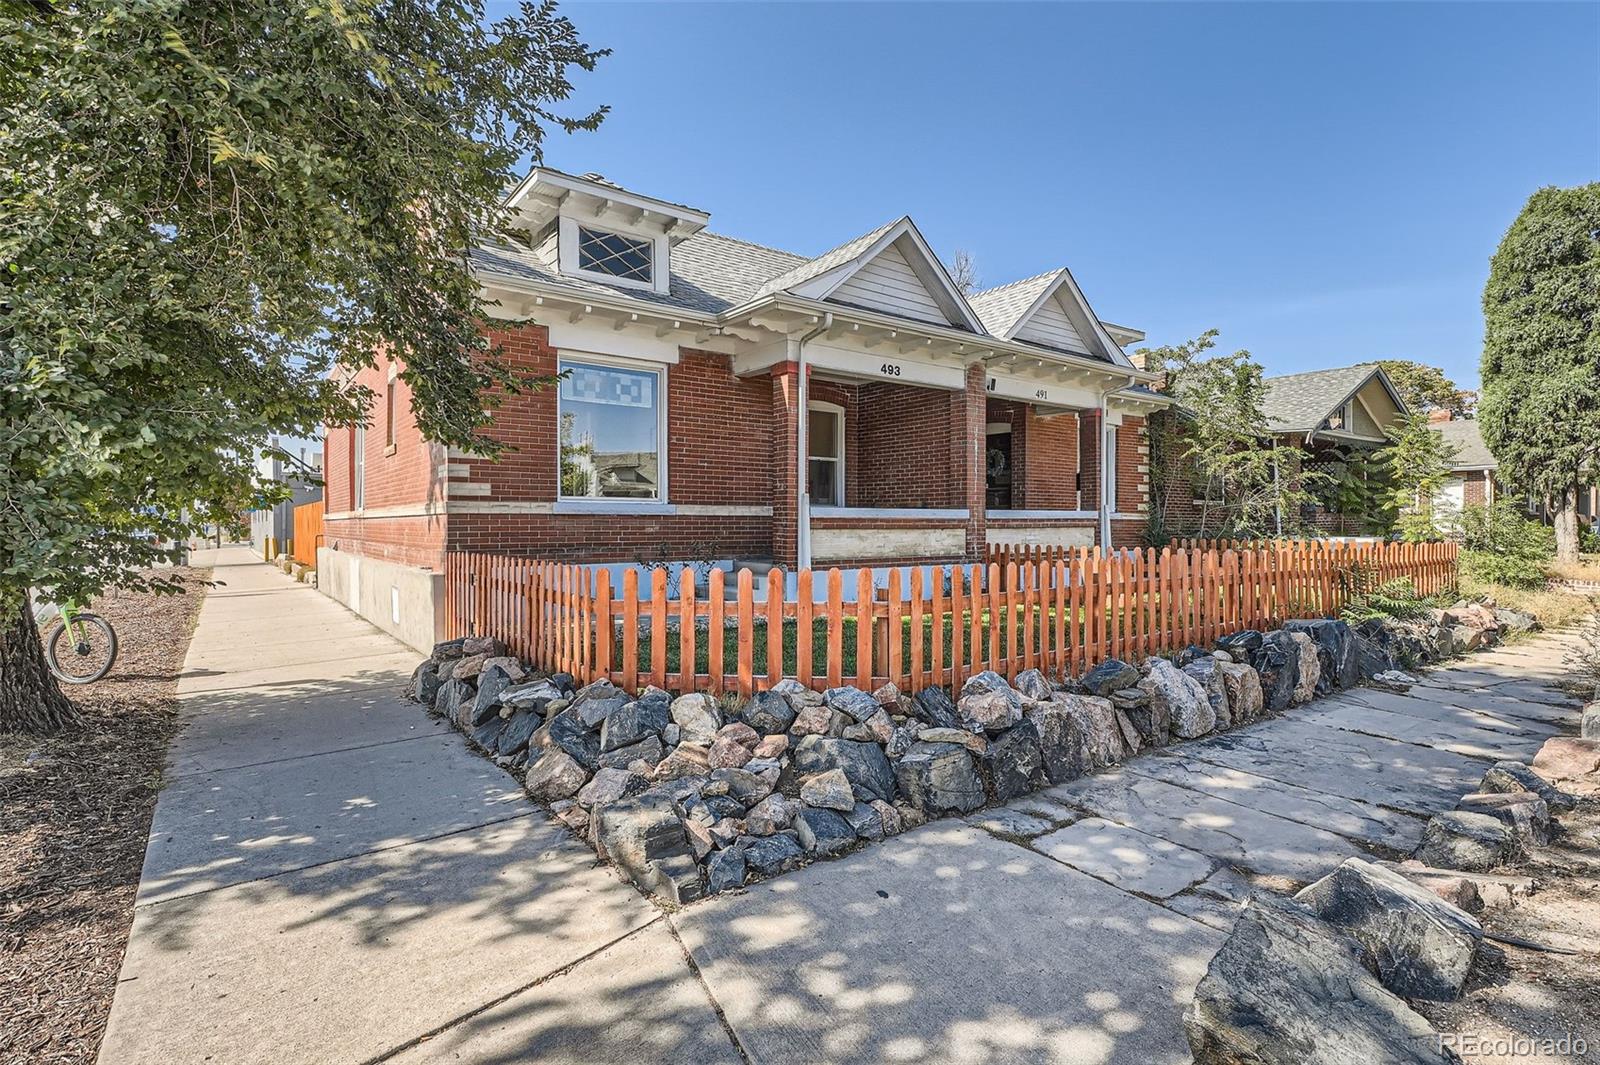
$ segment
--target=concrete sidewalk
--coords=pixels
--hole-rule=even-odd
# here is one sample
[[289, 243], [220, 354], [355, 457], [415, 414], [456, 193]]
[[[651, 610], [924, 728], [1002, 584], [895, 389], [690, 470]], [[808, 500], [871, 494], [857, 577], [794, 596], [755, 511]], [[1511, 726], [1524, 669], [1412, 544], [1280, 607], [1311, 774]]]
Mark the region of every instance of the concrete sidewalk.
[[185, 727], [174, 743], [153, 824], [129, 944], [100, 1059], [101, 1063], [352, 1063], [384, 1058], [498, 1004], [539, 1003], [543, 1030], [530, 1036], [525, 1052], [550, 1061], [740, 1061], [728, 1035], [661, 914], [526, 800], [517, 783], [399, 694], [419, 656], [307, 586], [295, 584], [241, 548], [196, 557], [227, 585], [207, 595], [178, 689]]
[[203, 1062], [697, 1062], [1042, 1062], [1162, 1065], [1190, 1060], [1179, 1018], [1245, 895], [1267, 884], [1278, 891], [1322, 875], [1349, 854], [1409, 852], [1429, 814], [1452, 807], [1495, 757], [1527, 758], [1547, 734], [1576, 731], [1577, 707], [1547, 684], [1561, 674], [1561, 638], [1473, 657], [1467, 667], [1434, 671], [1405, 697], [1366, 689], [1319, 701], [1272, 720], [1154, 754], [962, 821], [947, 820], [665, 916], [524, 798], [516, 782], [399, 694], [417, 656], [321, 596], [234, 550], [215, 563], [228, 586], [207, 599], [180, 687], [185, 718], [155, 817], [129, 950], [100, 1061], [107, 1065]]

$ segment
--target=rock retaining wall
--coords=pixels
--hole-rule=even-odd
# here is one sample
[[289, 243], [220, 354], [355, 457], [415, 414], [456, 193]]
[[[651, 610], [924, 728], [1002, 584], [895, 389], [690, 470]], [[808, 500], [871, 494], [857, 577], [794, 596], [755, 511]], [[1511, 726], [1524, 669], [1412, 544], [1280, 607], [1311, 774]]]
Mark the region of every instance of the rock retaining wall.
[[644, 889], [679, 904], [901, 832], [932, 817], [969, 813], [1118, 763], [1141, 751], [1234, 728], [1361, 681], [1410, 680], [1394, 670], [1494, 641], [1501, 625], [1492, 609], [1463, 603], [1423, 622], [1368, 622], [1356, 629], [1336, 620], [1293, 621], [1280, 630], [1233, 632], [1212, 649], [1193, 646], [1170, 658], [1102, 662], [1080, 679], [1053, 680], [1032, 669], [1009, 680], [987, 670], [968, 679], [960, 691], [836, 688], [816, 692], [788, 679], [746, 701], [650, 688], [630, 694], [605, 679], [580, 687], [569, 674], [535, 675], [492, 637], [465, 638], [438, 644], [411, 678], [409, 694], [464, 732], [476, 747], [522, 779], [528, 792]]

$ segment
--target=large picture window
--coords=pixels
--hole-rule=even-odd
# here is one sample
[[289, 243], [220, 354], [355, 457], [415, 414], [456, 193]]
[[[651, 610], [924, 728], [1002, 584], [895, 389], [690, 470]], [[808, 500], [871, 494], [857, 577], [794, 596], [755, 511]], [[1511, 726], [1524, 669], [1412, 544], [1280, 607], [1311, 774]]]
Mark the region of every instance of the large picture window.
[[808, 404], [807, 440], [808, 462], [808, 492], [812, 506], [844, 506], [845, 460], [843, 440], [844, 413], [841, 407], [825, 403]]
[[559, 369], [566, 374], [559, 387], [560, 495], [564, 498], [599, 498], [649, 500], [662, 500], [662, 372], [562, 359]]

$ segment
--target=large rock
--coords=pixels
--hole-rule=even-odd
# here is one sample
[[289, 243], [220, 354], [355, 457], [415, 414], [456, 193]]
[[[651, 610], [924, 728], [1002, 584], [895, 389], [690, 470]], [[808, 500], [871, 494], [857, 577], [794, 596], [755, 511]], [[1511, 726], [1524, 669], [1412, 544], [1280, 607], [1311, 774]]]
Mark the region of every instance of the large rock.
[[668, 797], [648, 791], [636, 797], [611, 803], [600, 808], [593, 817], [592, 828], [598, 849], [642, 888], [676, 904], [694, 901], [704, 893], [700, 872], [682, 822]]
[[1231, 662], [1219, 662], [1217, 668], [1222, 677], [1228, 700], [1232, 722], [1235, 726], [1249, 723], [1260, 717], [1264, 710], [1264, 697], [1259, 677], [1254, 668], [1248, 664]]
[[1225, 679], [1221, 667], [1224, 663], [1213, 657], [1208, 656], [1194, 660], [1182, 667], [1183, 672], [1195, 679], [1205, 694], [1213, 712], [1215, 730], [1222, 731], [1232, 727], [1234, 723]]
[[698, 744], [682, 743], [671, 751], [656, 765], [653, 775], [657, 781], [675, 780], [707, 775], [710, 769], [707, 747]]
[[834, 768], [805, 777], [800, 786], [800, 797], [808, 806], [849, 813], [856, 803], [851, 783], [841, 768]]
[[451, 678], [440, 685], [436, 693], [433, 704], [433, 712], [453, 724], [457, 722], [463, 705], [470, 706], [476, 690], [472, 684]]
[[796, 837], [806, 852], [825, 856], [835, 854], [853, 845], [857, 837], [849, 822], [835, 810], [806, 807], [800, 810], [794, 820], [793, 827]]
[[1137, 667], [1118, 659], [1109, 659], [1098, 664], [1081, 679], [1080, 684], [1088, 694], [1105, 697], [1116, 691], [1134, 687], [1141, 677]]
[[1448, 1001], [1459, 997], [1483, 933], [1479, 922], [1462, 910], [1396, 872], [1359, 858], [1349, 858], [1330, 874], [1302, 890], [1294, 897], [1324, 920], [1348, 934], [1362, 947], [1366, 958], [1386, 988], [1407, 998]]
[[608, 714], [601, 724], [600, 747], [602, 751], [610, 751], [633, 745], [650, 736], [656, 736], [670, 722], [670, 705], [666, 700], [657, 698], [647, 699], [641, 698], [625, 704]]
[[1427, 823], [1421, 842], [1414, 855], [1417, 860], [1432, 867], [1483, 872], [1491, 870], [1513, 859], [1519, 850], [1514, 831], [1500, 820], [1481, 813], [1453, 811], [1436, 815]]
[[1250, 663], [1257, 671], [1262, 689], [1266, 709], [1271, 712], [1280, 712], [1292, 705], [1299, 679], [1300, 649], [1292, 635], [1282, 630], [1276, 630], [1264, 636], [1260, 645], [1252, 655]]
[[443, 682], [439, 675], [438, 662], [430, 657], [424, 660], [416, 667], [408, 684], [406, 694], [413, 700], [431, 708], [440, 687]]
[[566, 696], [560, 687], [548, 678], [544, 678], [506, 688], [500, 695], [500, 705], [515, 710], [524, 710], [543, 715], [550, 703]]
[[1211, 732], [1216, 724], [1216, 716], [1204, 690], [1195, 679], [1162, 658], [1152, 658], [1146, 662], [1146, 674], [1139, 680], [1138, 687], [1149, 695], [1152, 708], [1165, 708], [1165, 715], [1170, 724], [1171, 733], [1180, 738], [1195, 738]]
[[542, 720], [537, 713], [523, 710], [518, 710], [512, 714], [499, 734], [495, 749], [496, 754], [504, 756], [515, 756], [526, 749], [534, 732], [540, 727]]
[[1370, 681], [1379, 676], [1394, 670], [1396, 664], [1391, 654], [1377, 643], [1357, 633], [1352, 633], [1354, 671], [1360, 681]]
[[625, 768], [601, 767], [595, 774], [576, 794], [577, 803], [586, 808], [601, 807], [617, 801], [628, 795], [644, 790], [648, 783]]
[[760, 735], [771, 735], [786, 732], [795, 719], [796, 711], [782, 694], [770, 691], [762, 691], [755, 694], [740, 710], [740, 718]]
[[1298, 673], [1292, 701], [1297, 705], [1307, 703], [1315, 697], [1320, 676], [1320, 668], [1316, 645], [1308, 634], [1290, 631], [1288, 634], [1294, 643], [1297, 655]]
[[737, 845], [742, 848], [748, 869], [760, 876], [770, 877], [797, 867], [802, 863], [805, 853], [796, 833], [787, 831], [764, 837], [740, 836]]
[[1546, 740], [1532, 761], [1531, 768], [1537, 774], [1554, 783], [1570, 781], [1578, 785], [1583, 790], [1600, 779], [1600, 741], [1567, 736], [1556, 736]]
[[761, 836], [770, 836], [791, 826], [799, 810], [799, 804], [779, 793], [772, 793], [750, 808], [746, 817], [746, 830], [750, 835]]
[[430, 660], [437, 663], [460, 658], [465, 654], [463, 647], [466, 641], [467, 637], [460, 637], [450, 640], [438, 642], [433, 646], [430, 656]]
[[842, 686], [824, 691], [823, 703], [830, 709], [839, 711], [855, 722], [865, 721], [880, 709], [880, 705], [872, 695], [852, 686]]
[[512, 686], [512, 679], [508, 672], [500, 665], [493, 665], [483, 670], [479, 677], [477, 691], [470, 708], [470, 720], [464, 722], [464, 726], [478, 727], [499, 714], [501, 694]]
[[741, 887], [747, 874], [747, 866], [744, 848], [733, 846], [721, 850], [712, 855], [706, 866], [708, 893], [715, 894]]
[[1589, 740], [1600, 740], [1600, 701], [1588, 703], [1583, 709], [1580, 727], [1580, 737]]
[[1315, 645], [1318, 663], [1318, 678], [1314, 686], [1315, 694], [1321, 696], [1331, 694], [1334, 690], [1352, 687], [1359, 683], [1360, 677], [1355, 653], [1354, 634], [1345, 621], [1330, 619], [1299, 619], [1285, 622], [1283, 627], [1286, 631], [1304, 633]]
[[1475, 793], [1464, 796], [1457, 805], [1459, 811], [1485, 814], [1503, 822], [1514, 831], [1521, 848], [1543, 845], [1549, 842], [1549, 812], [1547, 804], [1535, 794], [1527, 792], [1512, 793]]
[[710, 695], [696, 692], [680, 696], [669, 705], [670, 719], [680, 727], [680, 741], [705, 746], [709, 746], [722, 726], [722, 718], [715, 702]]
[[918, 720], [935, 727], [948, 728], [960, 728], [960, 721], [954, 704], [943, 688], [930, 687], [923, 690], [913, 697], [912, 711]]
[[1511, 761], [1499, 761], [1486, 771], [1477, 790], [1484, 793], [1509, 793], [1528, 792], [1538, 795], [1552, 812], [1564, 812], [1572, 810], [1576, 804], [1575, 797], [1559, 789], [1523, 764]]
[[599, 737], [585, 726], [569, 709], [550, 718], [530, 736], [529, 751], [557, 748], [563, 750], [587, 769], [592, 770], [597, 766], [600, 749]]
[[573, 696], [568, 708], [588, 729], [598, 728], [608, 715], [632, 701], [626, 694], [618, 689], [608, 679], [600, 679], [582, 688]]
[[728, 795], [746, 807], [752, 806], [775, 790], [773, 783], [762, 776], [744, 768], [714, 768], [709, 776], [709, 781], [704, 790], [706, 796]]
[[962, 725], [972, 731], [996, 735], [1017, 724], [1022, 719], [1022, 696], [1003, 682], [997, 687], [975, 687], [970, 679], [957, 705]]
[[1261, 631], [1248, 629], [1222, 636], [1217, 642], [1217, 648], [1226, 652], [1236, 661], [1248, 662], [1263, 645], [1264, 635]]
[[793, 748], [793, 770], [802, 777], [836, 768], [841, 769], [849, 780], [857, 798], [864, 801], [879, 799], [892, 802], [895, 797], [895, 774], [883, 750], [875, 743], [853, 741], [816, 736], [806, 736]]
[[1441, 1047], [1431, 1026], [1366, 970], [1351, 940], [1295, 902], [1263, 893], [1250, 901], [1209, 966], [1183, 1019], [1195, 1065], [1438, 1065], [1459, 1060]]
[[982, 760], [992, 791], [992, 799], [1002, 803], [1039, 789], [1046, 781], [1039, 738], [1034, 723], [1025, 720], [1002, 734], [988, 745]]
[[584, 767], [559, 747], [544, 751], [528, 770], [524, 782], [526, 790], [534, 800], [548, 803], [575, 796], [585, 783], [588, 775]]
[[642, 762], [652, 770], [665, 756], [665, 746], [660, 737], [652, 734], [634, 744], [601, 753], [597, 760], [597, 765], [601, 767], [631, 767], [638, 762]]
[[1027, 723], [1032, 726], [1041, 750], [1044, 773], [1051, 783], [1064, 783], [1120, 760], [1124, 748], [1116, 712], [1109, 700], [1097, 697], [1059, 694], [1048, 702], [1036, 704], [1027, 711]]
[[983, 805], [985, 800], [983, 786], [974, 768], [972, 755], [965, 747], [957, 744], [917, 742], [895, 766], [895, 775], [901, 791], [912, 806], [930, 816], [955, 812], [969, 812]]
[[1053, 695], [1054, 689], [1039, 669], [1028, 669], [1016, 675], [1013, 687], [1026, 698], [1036, 700], [1047, 700]]

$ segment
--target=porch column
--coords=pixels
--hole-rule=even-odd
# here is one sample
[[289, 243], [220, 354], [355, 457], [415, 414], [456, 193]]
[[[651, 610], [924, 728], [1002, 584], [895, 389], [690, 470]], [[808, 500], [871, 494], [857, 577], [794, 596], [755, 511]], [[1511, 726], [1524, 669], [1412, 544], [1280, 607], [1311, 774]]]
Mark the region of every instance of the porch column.
[[951, 441], [950, 472], [960, 497], [955, 505], [967, 508], [968, 515], [965, 525], [965, 556], [968, 562], [982, 562], [986, 548], [985, 470], [987, 409], [986, 370], [982, 363], [966, 367], [964, 390], [951, 393]]
[[777, 564], [791, 569], [796, 565], [798, 525], [797, 499], [798, 485], [797, 451], [799, 443], [801, 413], [798, 404], [798, 364], [790, 362], [777, 365], [771, 370], [772, 392], [771, 482], [772, 522], [772, 556]]

